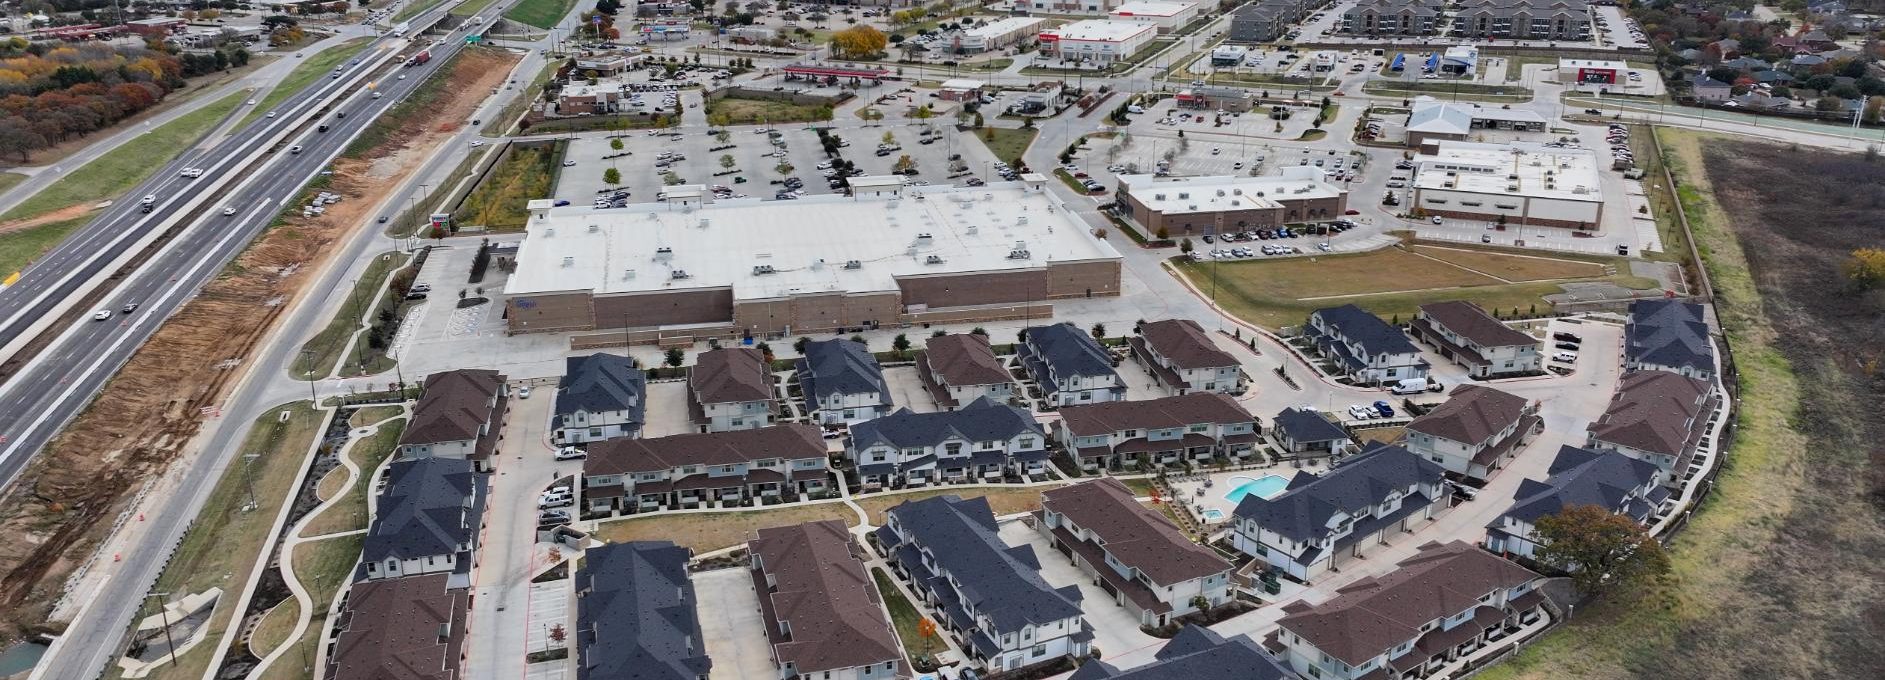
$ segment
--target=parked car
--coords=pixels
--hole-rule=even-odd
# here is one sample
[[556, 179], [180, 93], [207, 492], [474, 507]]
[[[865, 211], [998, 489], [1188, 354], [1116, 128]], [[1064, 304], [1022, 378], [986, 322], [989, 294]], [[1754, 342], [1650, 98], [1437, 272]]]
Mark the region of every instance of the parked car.
[[[519, 399], [527, 399], [531, 393], [531, 388], [528, 386], [521, 386], [516, 390], [516, 394]], [[421, 294], [427, 291], [415, 291]]]
[[1577, 343], [1581, 343], [1582, 340], [1580, 336], [1566, 332], [1558, 332], [1553, 334], [1553, 339], [1559, 341]]
[[566, 446], [558, 449], [554, 454], [555, 460], [577, 460], [586, 458], [586, 451], [579, 448]]
[[1560, 342], [1555, 344], [1555, 348], [1561, 350], [1576, 351], [1580, 349], [1580, 347], [1577, 343], [1565, 342]]
[[571, 517], [568, 511], [558, 509], [541, 511], [539, 515], [539, 525], [555, 525], [566, 524], [571, 521]]
[[1378, 400], [1373, 403], [1374, 408], [1382, 418], [1389, 418], [1395, 416], [1395, 411], [1387, 401], [1383, 400]]
[[1378, 414], [1370, 407], [1362, 404], [1355, 404], [1348, 407], [1348, 412], [1351, 417], [1357, 420], [1367, 420], [1375, 418]]
[[1560, 362], [1567, 363], [1575, 363], [1577, 356], [1575, 353], [1565, 351], [1561, 351], [1554, 354], [1553, 359]]

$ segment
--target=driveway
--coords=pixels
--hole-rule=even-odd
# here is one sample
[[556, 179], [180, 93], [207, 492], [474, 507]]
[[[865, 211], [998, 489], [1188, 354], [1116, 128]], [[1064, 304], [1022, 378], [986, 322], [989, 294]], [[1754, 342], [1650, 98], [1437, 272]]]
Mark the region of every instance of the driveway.
[[742, 680], [748, 678], [776, 677], [778, 670], [772, 661], [759, 603], [748, 571], [742, 567], [697, 573], [693, 578], [699, 600], [698, 609], [706, 651], [713, 661], [711, 676], [713, 680]]
[[682, 381], [648, 383], [647, 388], [646, 408], [644, 413], [643, 438], [650, 438], [697, 432], [698, 430], [691, 420], [689, 409], [690, 396], [687, 382]]
[[921, 413], [941, 411], [941, 407], [923, 385], [917, 368], [913, 366], [887, 368], [883, 370], [885, 381], [890, 391], [894, 405], [898, 408], [908, 407], [913, 411]]
[[1125, 608], [1114, 603], [1113, 599], [1064, 555], [1054, 549], [1040, 533], [1018, 521], [1003, 523], [1000, 528], [1001, 539], [1010, 546], [1031, 545], [1041, 565], [1040, 575], [1054, 588], [1078, 585], [1083, 596], [1081, 605], [1086, 621], [1095, 631], [1095, 645], [1106, 658], [1137, 650], [1152, 650], [1163, 646], [1166, 641], [1140, 632], [1138, 619]]

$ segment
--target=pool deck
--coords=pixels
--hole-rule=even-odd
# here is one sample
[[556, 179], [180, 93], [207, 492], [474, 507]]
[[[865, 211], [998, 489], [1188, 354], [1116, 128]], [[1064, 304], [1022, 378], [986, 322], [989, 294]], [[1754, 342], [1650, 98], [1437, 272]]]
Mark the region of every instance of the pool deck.
[[[1244, 480], [1235, 478], [1259, 479], [1269, 475], [1281, 476], [1287, 479], [1300, 472], [1319, 474], [1325, 471], [1326, 466], [1319, 463], [1298, 465], [1286, 462], [1281, 464], [1233, 471], [1174, 476], [1169, 478], [1169, 483], [1179, 496], [1174, 499], [1176, 505], [1188, 511], [1192, 517], [1206, 527], [1219, 528], [1231, 519], [1236, 505], [1224, 496]], [[1223, 515], [1215, 520], [1206, 520], [1204, 512], [1210, 509], [1218, 510]]]

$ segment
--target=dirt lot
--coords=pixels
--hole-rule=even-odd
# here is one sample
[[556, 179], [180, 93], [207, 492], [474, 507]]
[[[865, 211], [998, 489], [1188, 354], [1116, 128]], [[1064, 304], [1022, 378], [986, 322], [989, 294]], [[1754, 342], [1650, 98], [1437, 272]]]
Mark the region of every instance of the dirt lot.
[[165, 472], [200, 426], [199, 408], [220, 404], [237, 373], [217, 365], [246, 357], [339, 241], [372, 218], [364, 212], [396, 183], [388, 180], [416, 168], [423, 154], [416, 150], [435, 145], [447, 130], [435, 128], [432, 121], [464, 119], [480, 97], [508, 73], [507, 54], [483, 51], [475, 58], [455, 60], [448, 82], [463, 83], [424, 117], [414, 117], [369, 158], [390, 157], [396, 162], [344, 159], [337, 161], [329, 190], [350, 197], [315, 219], [292, 217], [269, 231], [238, 258], [236, 263], [181, 310], [131, 359], [91, 406], [25, 471], [0, 504], [0, 558], [0, 636], [43, 621], [67, 574], [89, 556], [136, 485]]

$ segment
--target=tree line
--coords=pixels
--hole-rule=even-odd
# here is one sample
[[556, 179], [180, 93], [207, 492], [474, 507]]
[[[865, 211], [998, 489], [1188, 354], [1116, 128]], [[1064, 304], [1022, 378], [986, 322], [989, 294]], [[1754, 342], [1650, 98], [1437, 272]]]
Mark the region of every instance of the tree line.
[[154, 105], [185, 84], [185, 79], [247, 64], [249, 53], [241, 46], [226, 46], [211, 52], [174, 53], [154, 44], [140, 47], [116, 47], [102, 43], [38, 45], [17, 38], [0, 41], [0, 156], [14, 156], [24, 163], [33, 152], [100, 130]]

